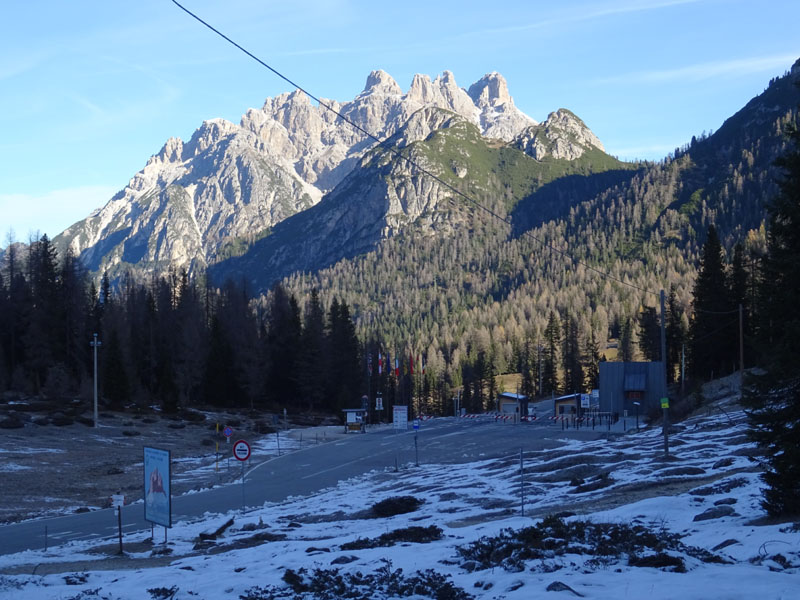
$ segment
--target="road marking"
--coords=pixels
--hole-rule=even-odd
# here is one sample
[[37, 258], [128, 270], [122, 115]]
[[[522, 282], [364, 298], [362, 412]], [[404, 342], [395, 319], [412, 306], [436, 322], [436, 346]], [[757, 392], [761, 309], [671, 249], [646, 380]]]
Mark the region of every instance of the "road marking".
[[333, 471], [342, 467], [350, 465], [367, 459], [368, 458], [374, 458], [374, 453], [372, 456], [359, 458], [345, 463], [342, 463], [333, 467], [316, 472], [300, 478], [301, 479], [308, 479], [329, 472]]

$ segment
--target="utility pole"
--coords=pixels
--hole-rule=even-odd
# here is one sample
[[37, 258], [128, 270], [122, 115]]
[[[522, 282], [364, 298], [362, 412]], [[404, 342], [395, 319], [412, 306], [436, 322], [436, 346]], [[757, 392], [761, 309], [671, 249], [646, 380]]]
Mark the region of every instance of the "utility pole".
[[93, 426], [98, 427], [98, 393], [97, 370], [97, 348], [103, 344], [98, 338], [98, 334], [94, 332], [92, 341], [90, 341], [90, 345], [93, 349], [94, 377], [93, 392]]
[[739, 307], [739, 353], [740, 365], [740, 395], [744, 394], [743, 393], [744, 353], [743, 352], [743, 306], [740, 302]]
[[[662, 378], [665, 395], [667, 392], [667, 380], [666, 376], [667, 368], [665, 321], [665, 294], [663, 288], [660, 292], [661, 333], [661, 349], [662, 371]], [[664, 454], [667, 458], [669, 454], [668, 431], [669, 427], [668, 398], [666, 407], [662, 398], [663, 416]]]
[[681, 351], [681, 398], [685, 397], [685, 343], [683, 343]]

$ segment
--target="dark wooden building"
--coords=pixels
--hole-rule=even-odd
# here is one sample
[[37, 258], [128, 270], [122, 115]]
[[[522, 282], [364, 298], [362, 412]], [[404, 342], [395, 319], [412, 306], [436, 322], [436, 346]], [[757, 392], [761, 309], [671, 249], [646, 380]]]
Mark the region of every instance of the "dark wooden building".
[[625, 410], [630, 414], [635, 414], [637, 406], [633, 402], [639, 402], [639, 414], [645, 414], [654, 407], [660, 407], [660, 398], [668, 396], [663, 376], [662, 363], [658, 362], [600, 362], [599, 378], [600, 382], [600, 411], [608, 413], [623, 415]]

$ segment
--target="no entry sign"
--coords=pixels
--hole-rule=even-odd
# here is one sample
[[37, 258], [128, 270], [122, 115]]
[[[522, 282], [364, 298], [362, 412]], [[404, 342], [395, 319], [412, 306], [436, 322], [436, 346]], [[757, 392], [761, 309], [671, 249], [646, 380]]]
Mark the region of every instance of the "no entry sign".
[[234, 443], [233, 448], [233, 454], [236, 459], [240, 461], [245, 461], [249, 459], [251, 454], [251, 449], [249, 445], [245, 440], [239, 440]]

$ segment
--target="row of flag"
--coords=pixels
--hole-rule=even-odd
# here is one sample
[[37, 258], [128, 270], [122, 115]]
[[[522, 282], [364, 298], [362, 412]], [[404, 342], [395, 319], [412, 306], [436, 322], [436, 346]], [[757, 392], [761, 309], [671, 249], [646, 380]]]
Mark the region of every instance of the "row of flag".
[[[385, 369], [388, 374], [394, 369], [395, 376], [399, 376], [401, 367], [400, 363], [400, 359], [396, 354], [394, 360], [394, 367], [392, 370], [392, 362], [389, 353], [384, 354], [380, 351], [377, 355], [377, 371], [378, 375], [382, 375]], [[408, 362], [403, 364], [403, 372], [413, 375], [414, 371], [415, 360], [413, 354], [409, 354], [409, 358]], [[418, 371], [425, 375], [426, 364], [423, 356], [418, 354], [417, 359]], [[367, 368], [369, 377], [374, 373], [372, 353], [369, 353], [367, 360]]]

